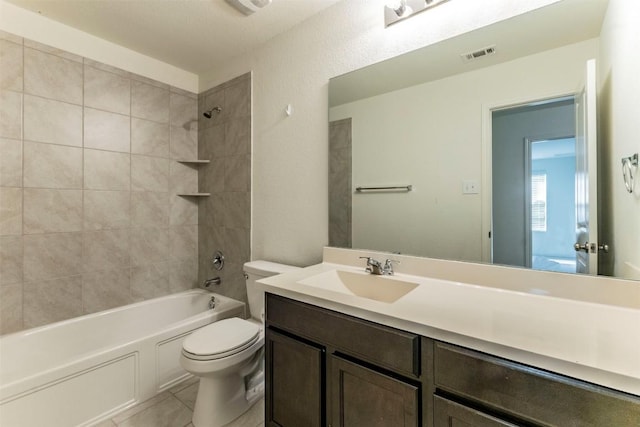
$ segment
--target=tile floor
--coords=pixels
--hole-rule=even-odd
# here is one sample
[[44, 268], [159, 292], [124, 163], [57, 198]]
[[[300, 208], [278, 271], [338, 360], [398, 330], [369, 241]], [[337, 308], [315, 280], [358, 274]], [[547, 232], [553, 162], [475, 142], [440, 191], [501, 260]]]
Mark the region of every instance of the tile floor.
[[[153, 398], [132, 407], [97, 425], [94, 427], [193, 427], [191, 420], [198, 387], [198, 378], [193, 378], [177, 385]], [[264, 398], [253, 405], [249, 411], [224, 427], [264, 427]]]

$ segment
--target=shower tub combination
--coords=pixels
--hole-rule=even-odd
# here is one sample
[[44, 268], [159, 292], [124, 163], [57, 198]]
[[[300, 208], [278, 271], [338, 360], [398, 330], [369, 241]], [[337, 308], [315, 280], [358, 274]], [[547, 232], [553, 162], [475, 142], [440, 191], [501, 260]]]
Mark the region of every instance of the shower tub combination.
[[[183, 339], [196, 329], [221, 319], [232, 317], [245, 317], [244, 303], [202, 290], [191, 290], [84, 316], [0, 337], [0, 426], [46, 426], [50, 427], [89, 426], [112, 416], [167, 389], [190, 376], [179, 364]], [[209, 309], [210, 296], [215, 296], [216, 303], [215, 309]]]

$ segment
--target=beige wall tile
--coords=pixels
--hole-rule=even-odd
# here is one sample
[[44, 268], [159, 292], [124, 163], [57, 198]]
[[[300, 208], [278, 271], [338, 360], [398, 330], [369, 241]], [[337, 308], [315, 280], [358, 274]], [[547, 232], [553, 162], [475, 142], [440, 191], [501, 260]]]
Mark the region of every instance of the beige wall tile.
[[22, 141], [11, 139], [0, 138], [0, 186], [17, 187], [22, 186]]
[[212, 158], [209, 164], [202, 165], [199, 170], [199, 188], [203, 191], [214, 193], [219, 193], [225, 191], [225, 168], [226, 158]]
[[0, 287], [0, 335], [11, 333], [23, 329], [23, 283]]
[[31, 282], [24, 283], [24, 328], [30, 328], [71, 318], [76, 317], [82, 314], [82, 280], [81, 275], [52, 280]]
[[131, 218], [132, 226], [139, 227], [167, 227], [169, 224], [169, 193], [145, 192], [133, 192], [131, 195]]
[[97, 69], [93, 67], [85, 65], [84, 70], [84, 104], [85, 106], [122, 114], [130, 114], [131, 93], [130, 86], [130, 80], [114, 73]]
[[21, 236], [0, 236], [0, 286], [14, 284], [23, 282], [23, 237]]
[[130, 190], [130, 154], [118, 153], [98, 150], [84, 149], [84, 188], [95, 190], [121, 190], [126, 191]]
[[0, 235], [17, 235], [22, 234], [23, 194], [23, 190], [19, 188], [0, 187]]
[[222, 220], [225, 227], [236, 228], [240, 228], [248, 230], [250, 227], [250, 192], [230, 192], [228, 193], [224, 193], [222, 206], [223, 208]]
[[85, 272], [129, 267], [130, 263], [129, 255], [130, 245], [130, 232], [125, 228], [120, 230], [110, 230], [90, 232], [83, 233], [83, 248], [82, 263]]
[[174, 161], [170, 165], [170, 192], [174, 194], [180, 193], [198, 192], [198, 171], [202, 168], [208, 165], [201, 165], [185, 164]]
[[27, 282], [41, 280], [50, 280], [63, 277], [78, 275], [82, 273], [81, 263], [82, 259], [82, 233], [55, 233], [51, 234], [24, 235], [24, 281]]
[[152, 157], [137, 155], [131, 155], [131, 187], [132, 191], [144, 191], [167, 192], [169, 189], [169, 160], [165, 158]]
[[85, 66], [89, 66], [99, 70], [106, 71], [128, 79], [130, 79], [132, 74], [129, 72], [116, 67], [111, 66], [88, 58], [84, 58], [83, 61]]
[[61, 57], [75, 62], [82, 63], [83, 59], [81, 56], [41, 43], [28, 39], [24, 39], [24, 46], [30, 48], [36, 49], [40, 51]]
[[81, 189], [83, 184], [83, 180], [82, 176], [83, 172], [82, 161], [83, 152], [82, 148], [24, 141], [24, 187], [55, 188]]
[[131, 123], [131, 153], [163, 157], [169, 157], [169, 125], [147, 120], [132, 118]]
[[77, 105], [43, 98], [29, 95], [25, 95], [24, 102], [24, 138], [27, 140], [80, 147], [82, 146], [82, 107]]
[[186, 226], [172, 226], [169, 231], [170, 247], [170, 258], [173, 260], [196, 259], [198, 252], [198, 225], [188, 225]]
[[131, 262], [132, 266], [138, 266], [165, 261], [169, 259], [169, 228], [154, 228], [133, 228], [131, 232]]
[[169, 261], [162, 262], [131, 267], [131, 286], [132, 298], [137, 301], [158, 297], [169, 294]]
[[23, 91], [23, 58], [22, 45], [5, 40], [0, 40], [0, 71], [0, 89], [5, 89], [17, 91]]
[[251, 117], [243, 117], [241, 118], [228, 120], [225, 124], [225, 132], [224, 153], [226, 156], [243, 154], [251, 154]]
[[146, 119], [161, 123], [169, 123], [169, 92], [168, 88], [162, 88], [137, 81], [132, 81], [131, 115], [138, 118]]
[[198, 269], [198, 264], [197, 259], [191, 259], [187, 260], [170, 261], [170, 282], [169, 284], [171, 292], [179, 292], [197, 287]]
[[198, 133], [197, 129], [185, 128], [177, 126], [171, 126], [170, 131], [170, 154], [172, 159], [186, 159], [186, 160], [198, 158], [198, 152], [197, 148], [198, 142]]
[[170, 199], [170, 225], [177, 225], [198, 224], [198, 201], [192, 198], [183, 197], [175, 195], [172, 195]]
[[239, 155], [229, 156], [225, 158], [225, 176], [224, 180], [225, 184], [225, 191], [243, 192], [247, 192], [250, 190], [251, 182], [251, 159], [249, 154]]
[[82, 190], [36, 189], [27, 187], [24, 191], [24, 234], [33, 234], [55, 232], [73, 232], [82, 230]]
[[23, 44], [23, 38], [11, 33], [0, 30], [0, 39], [9, 41], [20, 44]]
[[251, 112], [250, 83], [247, 81], [231, 85], [225, 89], [225, 96], [224, 111], [225, 109], [227, 119], [244, 117], [246, 116], [250, 116]]
[[84, 230], [93, 230], [126, 228], [130, 226], [130, 193], [127, 191], [96, 191], [84, 190]]
[[197, 109], [198, 105], [197, 100], [187, 96], [175, 93], [170, 93], [170, 124], [177, 127], [188, 128], [191, 122], [197, 123], [198, 117], [198, 113]]
[[83, 65], [73, 60], [67, 59], [34, 49], [25, 47], [24, 52], [24, 90], [26, 94], [36, 95], [48, 98], [80, 105], [82, 104], [83, 96]]
[[124, 115], [107, 112], [90, 108], [84, 108], [84, 148], [91, 148], [122, 152], [130, 152], [130, 117]]
[[86, 314], [108, 309], [128, 304], [132, 302], [130, 287], [130, 268], [120, 268], [93, 272], [83, 275], [83, 312]]
[[22, 106], [23, 98], [21, 93], [2, 90], [0, 93], [0, 137], [16, 139], [22, 139]]

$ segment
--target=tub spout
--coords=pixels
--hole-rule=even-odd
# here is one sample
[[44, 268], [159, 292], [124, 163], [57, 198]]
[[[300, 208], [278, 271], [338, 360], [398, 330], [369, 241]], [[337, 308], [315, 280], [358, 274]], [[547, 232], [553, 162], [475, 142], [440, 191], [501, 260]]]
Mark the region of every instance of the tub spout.
[[204, 285], [207, 289], [208, 288], [212, 285], [220, 285], [221, 283], [221, 278], [219, 277], [214, 277], [205, 280]]

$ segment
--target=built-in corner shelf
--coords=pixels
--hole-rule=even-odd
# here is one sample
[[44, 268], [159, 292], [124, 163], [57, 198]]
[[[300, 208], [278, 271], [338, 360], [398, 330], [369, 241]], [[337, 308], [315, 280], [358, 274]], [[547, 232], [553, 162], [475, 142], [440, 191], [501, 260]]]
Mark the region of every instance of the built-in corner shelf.
[[[197, 166], [203, 164], [209, 164], [211, 160], [199, 159], [176, 159], [176, 161], [180, 163], [193, 165]], [[191, 193], [178, 193], [177, 195], [181, 197], [192, 197], [196, 198], [205, 197], [209, 197], [211, 193], [196, 192]]]
[[210, 195], [210, 193], [201, 193], [197, 192], [199, 193], [179, 193], [176, 195], [183, 197], [209, 197]]
[[177, 162], [187, 164], [193, 164], [197, 165], [202, 164], [206, 164], [210, 163], [210, 160], [198, 159], [176, 159]]

